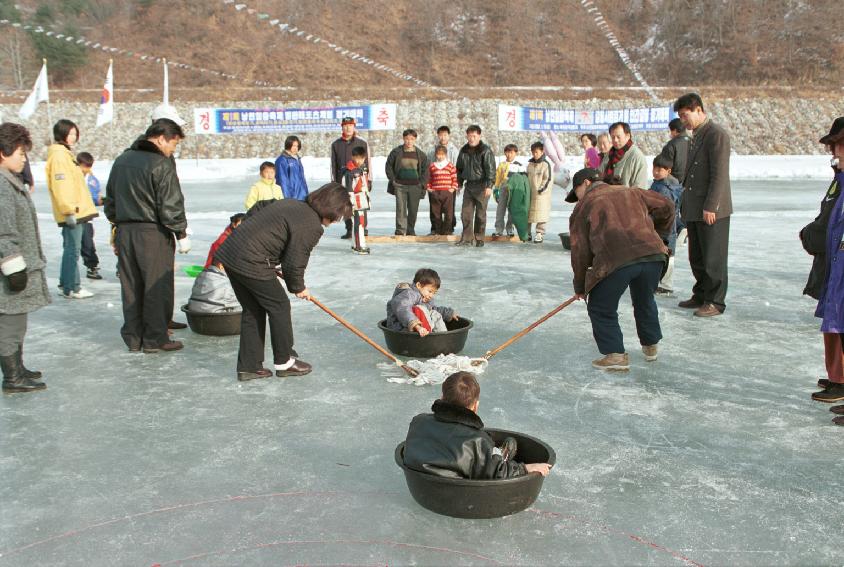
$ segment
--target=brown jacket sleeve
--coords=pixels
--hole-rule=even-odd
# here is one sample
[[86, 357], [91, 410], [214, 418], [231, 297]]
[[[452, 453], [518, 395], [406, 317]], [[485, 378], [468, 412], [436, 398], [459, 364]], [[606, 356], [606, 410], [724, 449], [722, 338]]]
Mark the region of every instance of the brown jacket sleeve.
[[586, 284], [586, 272], [592, 265], [594, 255], [590, 247], [588, 215], [583, 213], [582, 206], [579, 204], [572, 213], [569, 220], [570, 225], [571, 261], [573, 272], [573, 284], [574, 292], [578, 294], [585, 294]]

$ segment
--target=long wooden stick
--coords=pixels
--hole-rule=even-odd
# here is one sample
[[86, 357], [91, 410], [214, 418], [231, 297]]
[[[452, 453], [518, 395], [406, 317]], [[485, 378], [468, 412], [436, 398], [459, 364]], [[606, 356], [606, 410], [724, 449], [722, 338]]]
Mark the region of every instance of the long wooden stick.
[[342, 325], [394, 362], [405, 372], [410, 376], [415, 377], [419, 375], [418, 371], [408, 366], [364, 334], [359, 330], [334, 312], [311, 295], [310, 300]]
[[557, 307], [521, 331], [499, 346], [487, 352], [482, 358], [488, 360], [504, 349], [511, 345], [518, 340], [544, 322], [556, 314], [564, 309], [576, 300], [578, 296], [573, 296]]

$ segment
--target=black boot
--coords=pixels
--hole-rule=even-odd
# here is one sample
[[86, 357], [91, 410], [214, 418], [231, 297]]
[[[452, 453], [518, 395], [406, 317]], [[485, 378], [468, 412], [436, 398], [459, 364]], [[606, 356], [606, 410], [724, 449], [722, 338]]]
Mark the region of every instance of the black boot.
[[32, 371], [28, 369], [24, 366], [23, 360], [22, 349], [22, 344], [18, 350], [17, 354], [19, 363], [23, 377], [31, 379], [39, 379], [43, 376], [42, 372], [38, 371]]
[[46, 388], [45, 384], [23, 376], [21, 371], [21, 367], [18, 361], [17, 353], [13, 355], [0, 357], [0, 367], [2, 367], [3, 378], [2, 389], [4, 393], [29, 392]]

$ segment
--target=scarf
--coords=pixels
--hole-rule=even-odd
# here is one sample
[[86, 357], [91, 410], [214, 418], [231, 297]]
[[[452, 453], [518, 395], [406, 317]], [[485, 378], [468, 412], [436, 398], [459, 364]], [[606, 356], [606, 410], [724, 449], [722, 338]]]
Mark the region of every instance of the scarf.
[[627, 151], [632, 147], [633, 143], [632, 138], [620, 149], [613, 147], [610, 149], [608, 163], [604, 178], [607, 183], [611, 183], [611, 179], [613, 178], [615, 166], [623, 158]]

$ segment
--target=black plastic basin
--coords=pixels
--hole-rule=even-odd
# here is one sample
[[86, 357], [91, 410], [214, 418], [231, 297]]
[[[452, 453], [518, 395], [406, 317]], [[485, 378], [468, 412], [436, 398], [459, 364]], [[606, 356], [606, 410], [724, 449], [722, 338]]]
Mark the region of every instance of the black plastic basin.
[[[531, 505], [537, 499], [545, 478], [536, 472], [517, 478], [501, 480], [475, 480], [448, 478], [421, 472], [406, 467], [403, 461], [404, 441], [395, 449], [395, 460], [404, 472], [407, 485], [413, 498], [423, 507], [436, 513], [453, 517], [478, 519], [502, 517], [522, 511]], [[536, 438], [523, 434], [504, 430], [486, 429], [498, 445], [507, 436], [515, 437], [518, 444], [516, 460], [525, 463], [555, 463], [556, 454], [550, 446]]]
[[222, 313], [205, 313], [193, 312], [189, 310], [187, 304], [181, 307], [181, 311], [185, 313], [189, 327], [194, 332], [199, 334], [216, 336], [237, 335], [240, 333], [241, 320], [241, 311], [228, 312]]
[[570, 238], [570, 234], [565, 232], [561, 233], [558, 233], [561, 239], [562, 245], [564, 249], [569, 250], [571, 249]]
[[383, 332], [388, 349], [398, 355], [420, 358], [432, 358], [442, 354], [458, 353], [464, 348], [468, 335], [469, 330], [473, 327], [473, 321], [459, 317], [456, 321], [447, 322], [448, 332], [433, 333], [421, 338], [417, 333], [406, 331], [394, 331], [385, 326], [386, 319], [379, 322], [378, 326]]

